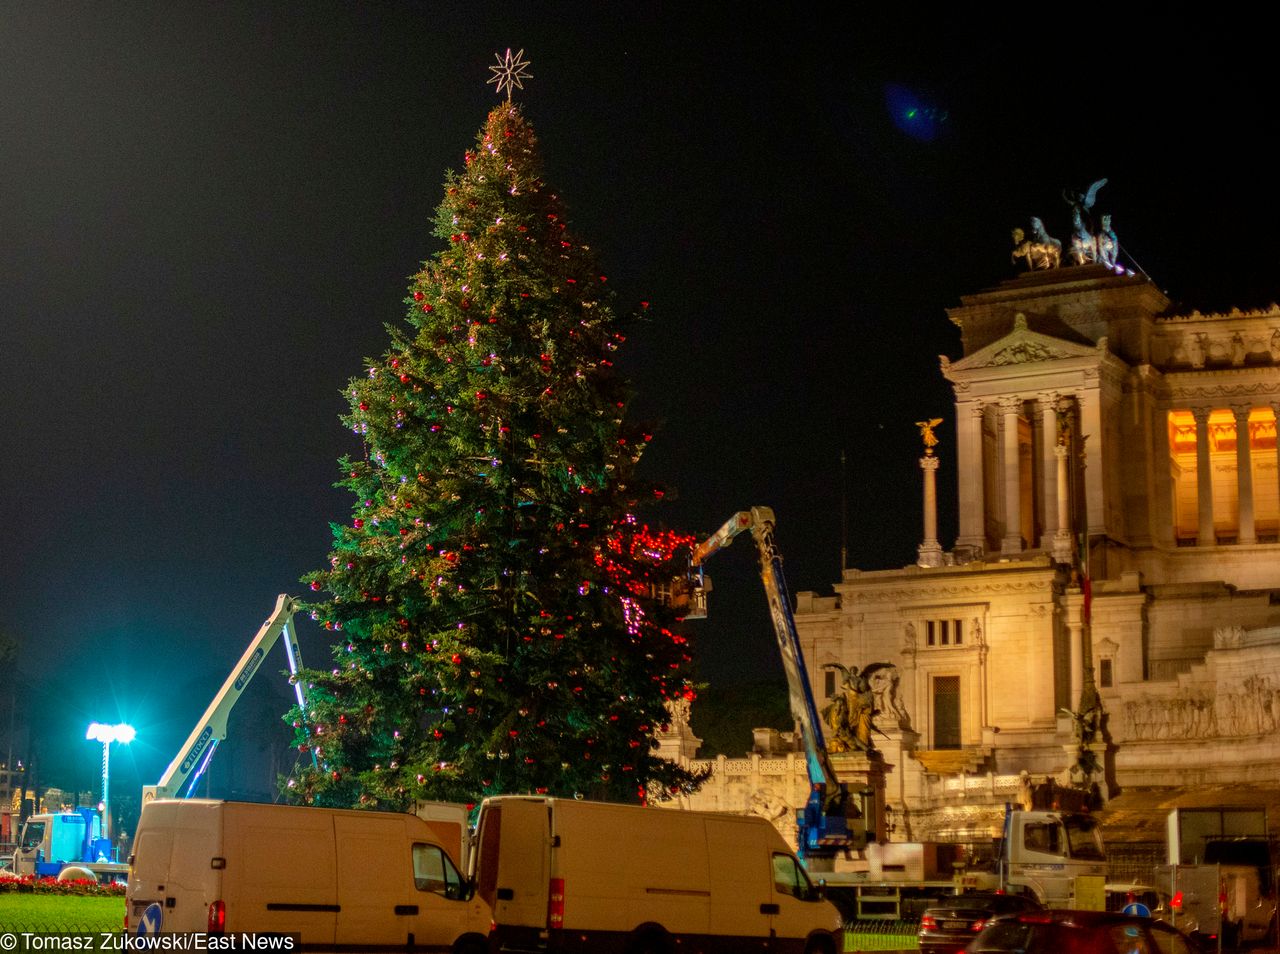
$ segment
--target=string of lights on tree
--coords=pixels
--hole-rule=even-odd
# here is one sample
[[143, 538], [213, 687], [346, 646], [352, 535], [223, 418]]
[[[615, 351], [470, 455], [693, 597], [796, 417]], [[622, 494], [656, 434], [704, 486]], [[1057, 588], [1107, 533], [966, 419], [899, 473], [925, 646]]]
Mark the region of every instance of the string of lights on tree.
[[510, 97], [529, 63], [507, 51], [493, 77], [509, 97], [491, 112], [459, 172], [449, 172], [433, 230], [444, 246], [411, 279], [405, 325], [389, 325], [390, 347], [348, 385], [346, 421], [364, 452], [342, 459], [340, 484], [354, 496], [351, 520], [334, 528], [329, 565], [304, 579], [317, 594], [311, 615], [335, 637], [332, 668], [308, 673], [308, 710], [291, 712], [299, 751], [315, 750], [317, 768], [304, 758], [284, 784], [291, 799], [310, 804], [403, 808], [420, 798], [471, 802], [488, 794], [522, 792], [632, 800], [690, 790], [700, 779], [657, 755], [655, 733], [667, 720], [670, 700], [692, 697], [691, 656], [672, 609], [655, 596], [676, 574], [694, 538], [645, 526], [635, 515], [663, 497], [662, 489], [636, 479], [634, 469], [652, 434], [627, 418], [628, 390], [613, 366], [629, 319], [615, 314], [608, 284], [587, 246], [569, 230], [561, 200], [543, 181], [534, 131]]

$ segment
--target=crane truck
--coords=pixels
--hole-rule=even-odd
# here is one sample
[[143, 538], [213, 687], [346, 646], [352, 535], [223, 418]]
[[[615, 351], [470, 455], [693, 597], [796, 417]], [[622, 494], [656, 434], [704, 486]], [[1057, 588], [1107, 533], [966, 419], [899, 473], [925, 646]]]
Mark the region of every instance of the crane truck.
[[[853, 800], [848, 784], [839, 779], [830, 759], [806, 666], [783, 573], [782, 558], [774, 542], [775, 516], [769, 507], [757, 507], [735, 514], [717, 531], [692, 550], [691, 561], [692, 605], [705, 609], [704, 562], [744, 532], [755, 537], [764, 587], [787, 681], [791, 712], [801, 731], [811, 792], [803, 809], [798, 812], [798, 855], [811, 870], [829, 881], [893, 889], [893, 912], [900, 912], [901, 889], [915, 885], [911, 871], [920, 865], [880, 865], [882, 880], [873, 883], [868, 872], [831, 872], [835, 858], [865, 848], [869, 834], [885, 830], [879, 822], [883, 807], [877, 798], [866, 799], [861, 809]], [[976, 871], [954, 881], [955, 889], [993, 887], [1030, 894], [1047, 905], [1070, 906], [1076, 901], [1077, 877], [1095, 878], [1100, 889], [1106, 873], [1105, 856], [1095, 821], [1088, 815], [1069, 811], [1024, 811], [1007, 806], [997, 862], [989, 878]], [[877, 846], [895, 857], [927, 856], [926, 846], [897, 843]], [[900, 879], [892, 869], [902, 869]]]
[[122, 879], [129, 867], [118, 861], [111, 840], [104, 836], [101, 814], [93, 807], [79, 807], [75, 811], [36, 814], [27, 818], [22, 827], [12, 861], [12, 871], [16, 876], [53, 877], [76, 877], [108, 881]]
[[851, 801], [848, 785], [839, 781], [828, 754], [818, 710], [813, 697], [782, 569], [782, 558], [774, 542], [775, 515], [769, 507], [757, 507], [735, 514], [717, 531], [692, 550], [690, 562], [700, 584], [704, 562], [744, 532], [754, 537], [760, 562], [762, 580], [787, 681], [791, 711], [801, 729], [811, 793], [798, 816], [798, 856], [810, 866], [815, 859], [828, 859], [865, 844], [864, 812]]

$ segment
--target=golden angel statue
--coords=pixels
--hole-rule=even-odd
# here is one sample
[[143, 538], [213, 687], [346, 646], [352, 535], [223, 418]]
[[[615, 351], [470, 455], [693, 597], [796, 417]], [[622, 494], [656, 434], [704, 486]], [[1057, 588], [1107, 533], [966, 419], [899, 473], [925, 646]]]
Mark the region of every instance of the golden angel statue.
[[927, 421], [914, 422], [916, 427], [920, 428], [922, 438], [925, 448], [925, 452], [926, 456], [932, 456], [934, 447], [940, 442], [934, 433], [934, 428], [941, 424], [943, 419], [939, 418], [935, 418]]

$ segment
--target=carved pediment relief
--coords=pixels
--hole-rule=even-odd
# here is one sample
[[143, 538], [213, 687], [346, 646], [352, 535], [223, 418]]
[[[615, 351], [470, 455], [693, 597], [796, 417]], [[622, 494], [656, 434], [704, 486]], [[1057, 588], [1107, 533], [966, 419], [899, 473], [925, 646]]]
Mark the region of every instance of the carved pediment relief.
[[1065, 356], [1064, 352], [1039, 342], [1031, 341], [1017, 341], [1010, 344], [990, 356], [989, 366], [996, 366], [1048, 360]]
[[1013, 331], [959, 361], [943, 363], [944, 373], [994, 367], [1088, 357], [1098, 357], [1098, 348], [1075, 343], [1030, 330], [1027, 326], [1025, 314], [1019, 313], [1015, 315]]

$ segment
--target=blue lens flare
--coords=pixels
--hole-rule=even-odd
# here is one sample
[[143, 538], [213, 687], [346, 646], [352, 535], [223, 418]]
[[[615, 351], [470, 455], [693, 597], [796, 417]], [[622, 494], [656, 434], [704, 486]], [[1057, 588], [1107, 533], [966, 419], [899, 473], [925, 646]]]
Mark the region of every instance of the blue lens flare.
[[939, 138], [946, 130], [949, 116], [947, 111], [912, 89], [896, 84], [887, 84], [885, 88], [885, 104], [891, 120], [898, 130], [921, 142], [931, 142]]

